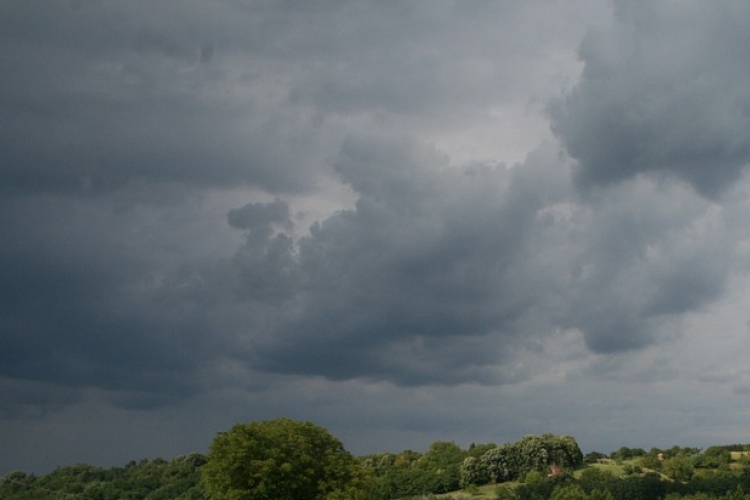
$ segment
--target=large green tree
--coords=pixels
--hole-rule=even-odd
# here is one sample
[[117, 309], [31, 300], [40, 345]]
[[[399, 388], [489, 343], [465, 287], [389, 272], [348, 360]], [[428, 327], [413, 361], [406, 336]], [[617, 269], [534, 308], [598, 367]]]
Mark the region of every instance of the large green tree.
[[219, 433], [211, 445], [206, 464], [202, 470], [203, 485], [208, 497], [213, 500], [322, 500], [328, 498], [361, 497], [357, 488], [362, 479], [358, 463], [343, 447], [342, 443], [325, 429], [312, 423], [283, 418], [273, 420], [236, 425], [229, 431]]
[[[575, 439], [569, 436], [555, 436], [551, 434], [545, 434], [541, 436], [529, 435], [524, 437], [516, 443], [503, 445], [489, 450], [482, 455], [479, 461], [479, 465], [472, 461], [464, 462], [462, 473], [464, 478], [476, 477], [480, 480], [488, 479], [493, 482], [504, 482], [523, 478], [527, 473], [534, 471], [545, 474], [551, 471], [550, 467], [554, 466], [564, 469], [572, 469], [579, 465], [583, 462], [583, 455]], [[466, 468], [478, 467], [477, 472]]]

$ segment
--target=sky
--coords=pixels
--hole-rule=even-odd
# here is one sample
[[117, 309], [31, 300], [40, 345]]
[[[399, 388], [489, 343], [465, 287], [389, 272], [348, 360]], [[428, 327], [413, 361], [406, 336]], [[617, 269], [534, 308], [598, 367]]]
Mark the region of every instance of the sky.
[[0, 462], [0, 476], [14, 470], [40, 473], [78, 462], [110, 467], [136, 460], [207, 451], [214, 436], [237, 423], [283, 417], [311, 421], [328, 429], [354, 454], [426, 449], [434, 441], [502, 444], [545, 432], [575, 436], [583, 451], [750, 443], [750, 311], [750, 63], [750, 2], [533, 0], [521, 2], [426, 0], [400, 2], [131, 0], [4, 0], [0, 5]]

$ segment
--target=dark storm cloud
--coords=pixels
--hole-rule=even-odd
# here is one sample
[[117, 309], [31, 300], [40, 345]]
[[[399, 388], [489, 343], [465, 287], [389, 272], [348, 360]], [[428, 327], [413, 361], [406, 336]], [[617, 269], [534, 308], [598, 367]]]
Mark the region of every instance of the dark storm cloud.
[[51, 412], [55, 412], [80, 401], [81, 397], [80, 391], [69, 388], [53, 387], [45, 383], [38, 383], [8, 378], [0, 377], [0, 419], [38, 419]]
[[[733, 261], [723, 226], [712, 225], [712, 205], [675, 185], [660, 188], [650, 183], [625, 183], [601, 199], [590, 199], [584, 204], [573, 202], [563, 167], [553, 147], [542, 148], [514, 170], [495, 165], [449, 168], [439, 153], [404, 141], [352, 140], [344, 144], [336, 164], [337, 173], [361, 195], [354, 209], [339, 213], [311, 228], [311, 236], [300, 239], [297, 257], [285, 246], [277, 247], [285, 263], [282, 282], [288, 283], [286, 298], [271, 329], [260, 332], [252, 359], [258, 368], [278, 372], [317, 375], [338, 379], [364, 377], [406, 384], [498, 383], [514, 378], [502, 368], [515, 348], [527, 349], [563, 328], [581, 330], [589, 349], [605, 354], [641, 348], [659, 341], [662, 328], [679, 315], [699, 308], [720, 296]], [[273, 283], [267, 276], [257, 283]]]
[[[732, 235], [718, 207], [677, 184], [634, 181], [611, 187], [606, 195], [576, 202], [563, 163], [553, 146], [542, 148], [513, 170], [501, 165], [478, 165], [462, 168], [449, 167], [439, 152], [401, 140], [353, 140], [344, 143], [335, 165], [339, 176], [360, 194], [356, 206], [311, 227], [311, 236], [300, 239], [296, 256], [287, 245], [275, 246], [268, 231], [262, 262], [283, 262], [278, 283], [286, 283], [283, 305], [273, 313], [272, 327], [259, 330], [252, 345], [255, 353], [246, 357], [256, 368], [276, 372], [326, 376], [336, 380], [362, 377], [404, 384], [502, 383], [531, 376], [510, 370], [511, 353], [538, 349], [561, 328], [579, 330], [591, 351], [608, 354], [640, 349], [657, 343], [674, 328], [681, 315], [699, 310], [721, 296], [734, 264]], [[275, 279], [243, 271], [240, 281], [248, 296], [256, 289], [265, 290]], [[270, 213], [278, 203], [251, 206], [253, 213]]]
[[686, 312], [697, 310], [721, 296], [727, 278], [733, 265], [731, 237], [721, 223], [715, 225], [715, 207], [677, 186], [659, 187], [646, 182], [630, 182], [610, 189], [606, 196], [589, 202], [581, 208], [580, 220], [576, 220], [565, 231], [572, 231], [583, 243], [576, 256], [567, 263], [571, 285], [565, 299], [568, 308], [562, 325], [581, 329], [590, 348], [598, 352], [613, 352], [640, 347], [658, 341], [661, 328], [669, 319]]
[[[282, 57], [299, 57], [299, 64], [311, 68], [290, 86], [290, 102], [334, 114], [379, 116], [383, 113], [410, 117], [428, 128], [436, 117], [440, 117], [441, 127], [450, 128], [465, 126], [468, 117], [475, 119], [490, 112], [491, 106], [509, 100], [521, 93], [517, 78], [519, 74], [528, 76], [549, 70], [531, 63], [532, 55], [538, 55], [542, 44], [518, 42], [528, 36], [541, 40], [556, 33], [554, 21], [548, 29], [526, 32], [530, 23], [546, 23], [549, 13], [534, 2], [521, 4], [486, 2], [467, 4], [459, 2], [439, 2], [426, 4], [412, 3], [397, 6], [373, 3], [331, 4], [328, 10], [300, 8], [286, 14], [293, 20], [275, 28], [287, 42]], [[532, 77], [526, 83], [539, 93], [546, 83]], [[304, 23], [306, 29], [289, 32], [289, 27]], [[580, 5], [572, 5], [567, 15], [575, 16]], [[328, 71], [316, 71], [319, 66], [327, 67]], [[505, 64], [495, 64], [502, 59]]]
[[173, 24], [154, 22], [138, 3], [117, 6], [96, 4], [79, 9], [67, 8], [66, 3], [6, 2], [2, 8], [3, 42], [0, 57], [5, 70], [0, 81], [0, 131], [2, 174], [0, 185], [5, 192], [23, 191], [68, 193], [109, 191], [133, 183], [179, 183], [203, 187], [253, 185], [281, 192], [305, 190], [316, 166], [309, 153], [311, 132], [306, 118], [289, 114], [283, 117], [267, 103], [257, 99], [268, 90], [259, 71], [265, 58], [250, 51], [238, 66], [233, 49], [216, 43], [224, 38], [221, 19], [211, 16], [206, 24], [200, 24], [200, 11], [179, 9]]
[[[0, 372], [4, 377], [79, 388], [93, 386], [115, 391], [126, 390], [186, 395], [195, 392], [198, 382], [191, 373], [202, 364], [195, 348], [210, 353], [209, 345], [200, 335], [207, 330], [199, 309], [191, 307], [191, 298], [172, 291], [169, 296], [162, 292], [167, 288], [179, 291], [180, 283], [158, 279], [168, 268], [162, 260], [166, 254], [156, 234], [149, 234], [147, 240], [133, 240], [147, 235], [137, 216], [129, 212], [118, 212], [106, 204], [89, 200], [79, 201], [55, 197], [35, 197], [31, 199], [8, 198], [2, 202], [3, 213], [0, 234], [6, 243], [0, 251], [0, 329], [3, 333], [3, 348], [0, 352]], [[165, 215], [151, 212], [146, 217], [158, 215], [166, 222]]]
[[265, 204], [261, 203], [250, 203], [240, 208], [231, 210], [227, 215], [227, 222], [234, 228], [251, 230], [262, 227], [270, 226], [273, 224], [280, 224], [288, 229], [291, 229], [290, 211], [287, 203], [277, 199], [270, 203]]
[[[205, 444], [213, 431], [240, 419], [321, 416], [362, 439], [361, 424], [399, 433], [392, 443], [419, 430], [424, 443], [439, 430], [462, 428], [468, 437], [478, 425], [518, 436], [558, 422], [549, 413], [577, 422], [583, 399], [603, 423], [628, 406], [631, 423], [643, 410], [635, 404], [653, 397], [649, 381], [675, 382], [682, 359], [671, 340], [687, 338], [701, 357], [710, 345], [691, 322], [720, 301], [733, 279], [742, 280], [748, 264], [747, 71], [743, 64], [745, 6], [619, 3], [611, 27], [600, 22], [608, 12], [601, 2], [412, 2], [395, 6], [377, 2], [122, 2], [79, 0], [53, 3], [10, 1], [0, 5], [0, 245], [0, 419], [12, 443], [62, 422], [102, 436], [125, 421], [129, 433], [142, 432], [134, 442]], [[551, 96], [558, 96], [550, 114], [556, 136], [536, 129], [520, 148], [506, 131], [538, 119]], [[640, 384], [619, 401], [622, 379]], [[579, 47], [580, 67], [574, 53], [590, 20], [596, 24]], [[191, 432], [165, 428], [190, 420]], [[708, 330], [735, 339], [723, 326]]]
[[[311, 236], [300, 241], [299, 269], [302, 281], [299, 292], [288, 307], [297, 314], [285, 315], [280, 331], [269, 339], [270, 346], [261, 350], [260, 365], [271, 370], [324, 374], [333, 378], [365, 377], [385, 378], [402, 383], [448, 383], [491, 378], [486, 369], [503, 356], [503, 342], [511, 343], [531, 301], [523, 286], [513, 286], [515, 260], [526, 245], [526, 234], [541, 203], [556, 192], [553, 178], [537, 178], [539, 193], [527, 198], [523, 189], [527, 170], [514, 174], [502, 166], [452, 171], [438, 154], [401, 141], [355, 140], [344, 145], [336, 167], [340, 174], [361, 196], [355, 210], [343, 212], [311, 228]], [[497, 334], [496, 349], [471, 339]]]
[[617, 1], [614, 25], [588, 33], [580, 46], [580, 57], [585, 65], [580, 83], [552, 109], [553, 127], [573, 157], [579, 160], [578, 180], [584, 186], [608, 184], [643, 173], [671, 175], [684, 179], [705, 196], [716, 196], [736, 180], [750, 160], [750, 91], [745, 83], [750, 74], [743, 55], [750, 47], [750, 36], [746, 28], [750, 18], [750, 8], [743, 2], [727, 2], [717, 5], [686, 1], [677, 9], [664, 2], [648, 3]]
[[[63, 214], [94, 208], [93, 199], [83, 202], [52, 201], [31, 211], [21, 223], [36, 228], [20, 239], [2, 272], [7, 284], [3, 320], [12, 334], [0, 365], [6, 377], [53, 382], [70, 387], [92, 385], [115, 392], [111, 402], [132, 409], [175, 403], [216, 383], [234, 385], [243, 381], [211, 372], [222, 359], [236, 360], [251, 370], [331, 378], [385, 380], [402, 386], [517, 382], [532, 375], [511, 363], [519, 353], [544, 352], [544, 342], [560, 328], [580, 330], [592, 351], [609, 354], [657, 343], [663, 326], [677, 315], [699, 308], [720, 295], [732, 261], [723, 227], [712, 220], [712, 204], [677, 186], [659, 187], [647, 182], [623, 183], [601, 199], [591, 198], [584, 204], [574, 201], [567, 171], [554, 144], [542, 147], [514, 169], [501, 165], [450, 166], [444, 154], [406, 139], [352, 139], [344, 143], [335, 162], [336, 173], [360, 195], [355, 205], [312, 226], [308, 236], [294, 240], [289, 206], [285, 201], [253, 202], [227, 212], [226, 224], [242, 232], [243, 244], [231, 259], [201, 264], [161, 262], [160, 237], [169, 242], [169, 235], [153, 235], [153, 253], [126, 248], [130, 213], [85, 214], [93, 231], [74, 237], [66, 231], [77, 226], [66, 216], [45, 220], [55, 207]], [[32, 243], [61, 237], [52, 254]], [[121, 236], [94, 228], [114, 223], [125, 224]], [[9, 223], [8, 236], [19, 228]]]
[[[701, 251], [653, 271], [645, 247], [664, 242], [663, 229], [674, 221], [652, 222], [654, 214], [635, 214], [627, 196], [594, 209], [574, 204], [570, 218], [554, 216], [554, 208], [570, 198], [567, 172], [553, 145], [541, 149], [516, 169], [493, 164], [451, 168], [448, 157], [411, 139], [378, 140], [352, 132], [320, 138], [317, 115], [371, 112], [427, 116], [437, 109], [475, 112], [485, 102], [500, 99], [504, 69], [490, 64], [489, 46], [505, 51], [503, 30], [472, 30], [495, 15], [511, 25], [531, 15], [523, 8], [472, 9], [452, 3], [426, 10], [405, 5], [397, 12], [374, 5], [285, 10], [258, 4], [249, 11], [182, 9], [173, 23], [161, 22], [161, 9], [144, 18], [142, 7], [89, 3], [73, 8], [14, 2], [8, 4], [1, 58], [12, 68], [2, 80], [3, 132], [3, 187], [10, 195], [5, 232], [16, 244], [3, 250], [4, 322], [12, 333], [2, 366], [4, 375], [40, 380], [145, 393], [144, 406], [173, 391], [179, 394], [200, 390], [193, 373], [228, 355], [259, 369], [343, 378], [382, 378], [406, 384], [502, 380], [497, 372], [512, 347], [561, 327], [582, 329], [589, 346], [602, 353], [637, 348], [653, 341], [659, 318], [697, 307], [721, 291], [723, 267], [699, 265]], [[243, 232], [244, 243], [230, 260], [201, 262], [157, 230], [135, 240], [113, 229], [118, 224], [137, 232], [146, 219], [133, 219], [134, 207], [156, 208], [135, 200], [120, 215], [90, 193], [128, 192], [137, 197], [154, 186], [181, 184], [197, 190], [250, 184], [278, 193], [309, 190], [321, 151], [333, 152], [332, 170], [359, 196], [356, 205], [312, 226], [310, 236], [295, 239], [288, 202], [251, 202], [226, 214], [228, 225]], [[596, 44], [586, 41], [582, 53], [586, 66], [582, 83], [567, 100], [556, 127], [571, 151], [587, 151], [566, 133], [590, 123], [576, 105], [606, 57], [588, 54]], [[449, 26], [466, 35], [464, 44], [449, 44], [454, 58], [430, 49]], [[44, 209], [60, 218], [57, 225], [42, 220]], [[106, 214], [92, 227], [91, 216], [103, 207]], [[533, 47], [517, 47], [516, 54], [534, 53]], [[39, 245], [57, 238], [54, 250]], [[567, 241], [570, 231], [578, 231], [578, 241]], [[662, 210], [653, 194], [653, 213]]]

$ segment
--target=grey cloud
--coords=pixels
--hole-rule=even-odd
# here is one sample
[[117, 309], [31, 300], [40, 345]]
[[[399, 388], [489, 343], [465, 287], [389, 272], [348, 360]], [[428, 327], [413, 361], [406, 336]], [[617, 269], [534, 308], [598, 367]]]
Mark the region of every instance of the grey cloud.
[[[447, 168], [435, 153], [404, 142], [358, 141], [345, 144], [337, 167], [343, 178], [361, 193], [355, 210], [343, 212], [311, 228], [312, 235], [299, 241], [300, 292], [287, 304], [279, 330], [269, 336], [256, 361], [265, 370], [323, 374], [335, 379], [356, 377], [387, 378], [404, 384], [473, 381], [498, 381], [491, 367], [503, 357], [504, 349], [523, 333], [518, 331], [534, 299], [532, 290], [516, 280], [524, 277], [514, 268], [527, 246], [527, 235], [537, 210], [560, 195], [553, 178], [536, 177], [535, 164], [513, 172], [502, 166], [465, 170]], [[533, 159], [543, 163], [551, 154], [546, 152]], [[526, 191], [533, 185], [539, 189], [534, 195]]]
[[[0, 328], [3, 332], [3, 348], [0, 352], [0, 374], [5, 377], [57, 386], [59, 390], [48, 390], [47, 395], [88, 387], [185, 396], [198, 390], [201, 380], [193, 374], [207, 361], [204, 357], [212, 352], [212, 342], [202, 335], [209, 329], [200, 307], [195, 307], [191, 297], [179, 293], [182, 285], [160, 280], [159, 275], [171, 274], [164, 262], [176, 254], [161, 246], [175, 235], [165, 227], [160, 228], [161, 240], [154, 231], [144, 240], [133, 241], [133, 236], [146, 237], [145, 229], [134, 213], [117, 211], [92, 199], [81, 202], [55, 197], [37, 199], [6, 199], [2, 204], [4, 214], [0, 232], [8, 243], [0, 251]], [[146, 221], [157, 213], [164, 222], [169, 218], [157, 210], [144, 213]], [[168, 284], [171, 294], [162, 292]], [[173, 263], [177, 275], [179, 263]]]
[[722, 295], [734, 261], [730, 232], [716, 217], [715, 206], [676, 185], [662, 186], [639, 181], [624, 183], [608, 191], [606, 196], [581, 206], [582, 211], [572, 227], [581, 244], [571, 261], [563, 325], [581, 329], [590, 348], [598, 352], [612, 352], [641, 347], [658, 341], [659, 333], [669, 320], [682, 313], [698, 310]]
[[[504, 441], [566, 425], [593, 438], [594, 445], [654, 445], [618, 441], [644, 413], [641, 401], [699, 390], [710, 405], [746, 384], [736, 376], [745, 324], [748, 200], [746, 94], [744, 4], [648, 4], [617, 2], [612, 26], [600, 22], [609, 14], [606, 2], [416, 2], [394, 6], [378, 2], [150, 2], [74, 1], [54, 3], [9, 0], [0, 5], [0, 251], [0, 428], [13, 444], [54, 433], [59, 464], [83, 460], [78, 451], [116, 442], [117, 459], [200, 449], [215, 431], [242, 420], [290, 415], [349, 430], [353, 449], [455, 438]], [[506, 132], [536, 114], [553, 95], [562, 95], [549, 111], [558, 140], [540, 129], [518, 147]], [[660, 399], [664, 427], [653, 427], [653, 437], [686, 430], [689, 418], [670, 430], [680, 410], [711, 415], [697, 403], [670, 408]], [[45, 446], [24, 449], [24, 463], [55, 465]], [[712, 359], [726, 352], [738, 357], [715, 377]], [[0, 460], [0, 468], [16, 468], [16, 453]], [[626, 416], [616, 435], [610, 421], [626, 409]], [[590, 20], [598, 26], [578, 45]], [[516, 159], [547, 136], [553, 140]], [[360, 423], [378, 431], [363, 438]], [[738, 334], [730, 314], [742, 315]], [[113, 458], [111, 449], [88, 456]], [[583, 67], [580, 83], [565, 90]], [[581, 410], [598, 422], [581, 422]]]
[[152, 51], [177, 59], [189, 64], [199, 63], [204, 64], [211, 62], [215, 48], [212, 43], [206, 43], [198, 48], [185, 44], [179, 44], [161, 35], [143, 29], [135, 36], [135, 49], [140, 53], [146, 54]]
[[0, 81], [2, 164], [2, 189], [6, 192], [50, 192], [76, 195], [117, 190], [132, 184], [178, 183], [202, 187], [257, 186], [277, 192], [306, 191], [319, 165], [311, 153], [318, 139], [306, 116], [272, 107], [274, 87], [262, 81], [263, 56], [249, 56], [239, 67], [235, 52], [215, 40], [224, 38], [218, 20], [201, 29], [194, 10], [180, 8], [173, 25], [163, 24], [150, 28], [153, 21], [136, 6], [96, 6], [79, 11], [64, 8], [63, 3], [11, 2], [4, 4], [4, 37], [0, 59], [9, 70]]
[[[397, 8], [372, 4], [339, 5], [326, 15], [313, 15], [302, 9], [291, 16], [304, 16], [305, 31], [286, 32], [293, 23], [279, 27], [292, 41], [284, 46], [305, 65], [328, 67], [327, 71], [309, 71], [291, 85], [289, 97], [293, 104], [313, 107], [331, 114], [389, 116], [415, 120], [428, 129], [438, 117], [442, 128], [465, 128], [469, 115], [472, 120], [491, 111], [491, 107], [523, 94], [526, 98], [537, 99], [549, 83], [540, 75], [556, 71], [555, 62], [543, 40], [550, 36], [577, 37], [575, 30], [565, 32], [558, 20], [549, 18], [550, 12], [543, 3], [529, 2], [514, 4], [482, 2], [469, 6], [458, 2], [401, 5]], [[592, 13], [591, 7], [572, 2], [564, 15], [578, 16]], [[549, 67], [529, 63], [534, 56], [549, 57]], [[517, 77], [521, 74], [527, 76], [524, 86], [519, 86]], [[526, 43], [530, 36], [540, 43]], [[351, 42], [355, 32], [357, 43]]]
[[[491, 384], [516, 383], [534, 374], [513, 362], [519, 352], [545, 352], [545, 342], [561, 328], [581, 330], [588, 347], [597, 353], [616, 353], [656, 344], [679, 315], [700, 309], [720, 297], [733, 264], [733, 231], [716, 205], [675, 184], [658, 185], [645, 180], [620, 184], [601, 197], [576, 202], [564, 162], [554, 144], [541, 147], [514, 169], [499, 165], [450, 166], [439, 152], [411, 141], [355, 138], [343, 144], [335, 170], [360, 195], [356, 205], [310, 227], [310, 235], [295, 239], [286, 201], [250, 202], [226, 213], [225, 224], [244, 231], [240, 247], [231, 258], [197, 260], [189, 253], [183, 256], [159, 246], [174, 236], [155, 233], [150, 253], [122, 245], [139, 225], [128, 211], [88, 216], [90, 233], [72, 237], [77, 221], [66, 214], [94, 207], [95, 198], [84, 202], [59, 201], [46, 205], [64, 207], [54, 224], [44, 220], [51, 211], [40, 206], [16, 223], [37, 228], [4, 249], [0, 271], [6, 283], [3, 322], [10, 332], [0, 365], [5, 376], [31, 380], [53, 380], [65, 387], [94, 386], [114, 392], [112, 403], [137, 408], [176, 403], [217, 383], [235, 385], [241, 380], [212, 371], [226, 359], [256, 370], [343, 380], [365, 378], [408, 386], [470, 383]], [[60, 238], [53, 258], [49, 253], [29, 254], [34, 240]], [[9, 205], [7, 213], [21, 213], [20, 206]], [[16, 224], [5, 227], [8, 235], [18, 231]], [[173, 209], [155, 206], [155, 214]], [[120, 228], [117, 239], [109, 226]]]
[[572, 156], [579, 160], [578, 182], [583, 186], [605, 185], [643, 173], [675, 176], [688, 182], [703, 195], [716, 197], [738, 178], [750, 159], [750, 94], [743, 82], [748, 76], [741, 54], [750, 44], [746, 26], [750, 11], [743, 2], [730, 2], [717, 6], [696, 2], [686, 2], [677, 14], [664, 4], [645, 4], [624, 1], [616, 3], [616, 19], [611, 27], [590, 32], [581, 44], [580, 56], [585, 65], [580, 82], [570, 93], [552, 107], [553, 128]]
[[[455, 131], [463, 127], [469, 114], [487, 114], [492, 107], [529, 86], [516, 84], [509, 65], [496, 65], [497, 58], [509, 60], [524, 73], [537, 74], [544, 70], [528, 66], [521, 56], [540, 54], [539, 45], [513, 41], [545, 5], [533, 2], [520, 7], [485, 5], [474, 10], [458, 4], [416, 4], [395, 8], [371, 4], [343, 5], [324, 2], [311, 6], [257, 3], [209, 8], [197, 2], [167, 2], [156, 4], [68, 3], [4, 2], [2, 63], [10, 69], [0, 81], [0, 114], [3, 170], [0, 184], [5, 191], [81, 194], [106, 193], [134, 185], [182, 184], [196, 189], [253, 186], [275, 194], [309, 192], [324, 173], [341, 140], [352, 128], [392, 130], [399, 127], [431, 127], [437, 115]], [[445, 39], [441, 34], [451, 29], [456, 39]], [[535, 30], [543, 36], [557, 31]], [[345, 121], [353, 115], [363, 122]]]
[[74, 389], [57, 387], [47, 384], [0, 377], [0, 419], [38, 419], [81, 401], [81, 393]]
[[361, 194], [354, 209], [340, 213], [311, 228], [311, 236], [299, 240], [299, 256], [287, 259], [283, 282], [290, 280], [289, 293], [272, 327], [256, 338], [253, 366], [275, 372], [322, 375], [334, 379], [364, 378], [385, 379], [401, 384], [499, 383], [518, 379], [505, 364], [514, 347], [542, 343], [558, 329], [580, 329], [590, 350], [601, 354], [640, 349], [659, 342], [678, 316], [704, 307], [721, 296], [734, 263], [731, 236], [714, 205], [676, 184], [659, 185], [646, 181], [624, 183], [603, 197], [575, 203], [555, 147], [542, 148], [513, 170], [502, 166], [447, 167], [439, 154], [403, 141], [353, 141], [344, 144], [336, 171]]
[[240, 208], [231, 210], [227, 215], [227, 220], [230, 226], [241, 229], [246, 229], [251, 230], [256, 228], [274, 224], [279, 224], [288, 229], [291, 229], [291, 225], [290, 214], [288, 204], [277, 199], [272, 202], [266, 204], [260, 203], [250, 203]]

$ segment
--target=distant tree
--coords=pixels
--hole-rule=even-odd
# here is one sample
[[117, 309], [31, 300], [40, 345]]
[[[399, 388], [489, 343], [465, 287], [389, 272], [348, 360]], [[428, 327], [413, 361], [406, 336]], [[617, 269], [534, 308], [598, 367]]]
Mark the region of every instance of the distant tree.
[[607, 456], [607, 455], [601, 452], [596, 451], [592, 451], [584, 455], [584, 462], [587, 463], [595, 463], [600, 460], [608, 457]]
[[488, 451], [479, 459], [485, 475], [493, 482], [502, 482], [514, 480], [526, 476], [531, 470], [547, 475], [551, 466], [561, 469], [571, 469], [583, 463], [583, 455], [575, 439], [569, 436], [555, 436], [551, 434], [545, 434], [541, 436], [527, 435], [517, 442], [512, 444], [506, 444]]
[[357, 462], [344, 448], [341, 442], [325, 429], [309, 422], [302, 422], [283, 418], [274, 420], [235, 425], [231, 430], [219, 433], [211, 445], [206, 464], [202, 470], [203, 484], [209, 499], [216, 500], [322, 500], [340, 496], [340, 491], [351, 489], [353, 484], [364, 480]]
[[461, 466], [467, 455], [459, 446], [452, 442], [439, 441], [432, 444], [426, 453], [419, 458], [414, 464], [413, 472], [417, 475], [418, 493], [445, 493], [459, 488], [461, 476]]
[[666, 450], [663, 453], [664, 458], [685, 457], [689, 457], [697, 455], [700, 453], [700, 449], [693, 447], [681, 447], [676, 445]]
[[705, 450], [702, 454], [693, 457], [693, 465], [697, 468], [715, 469], [725, 467], [731, 462], [731, 452], [723, 446], [711, 446]]
[[5, 500], [137, 500], [205, 500], [200, 483], [200, 473], [199, 468], [205, 461], [205, 456], [198, 454], [191, 454], [168, 461], [158, 458], [151, 461], [144, 459], [138, 462], [132, 461], [124, 467], [105, 469], [83, 464], [60, 467], [48, 474], [40, 476], [11, 474], [0, 480], [0, 499]]
[[596, 491], [601, 492], [610, 491], [617, 482], [622, 481], [613, 472], [595, 467], [588, 467], [583, 470], [578, 478], [577, 482], [590, 496]]
[[460, 472], [460, 486], [465, 489], [471, 486], [486, 484], [489, 480], [481, 466], [480, 462], [475, 456], [470, 456], [465, 458], [461, 465]]
[[646, 451], [641, 448], [631, 448], [623, 446], [611, 454], [611, 458], [615, 460], [629, 460], [646, 455]]
[[654, 470], [660, 470], [662, 466], [662, 461], [658, 459], [658, 455], [655, 455], [650, 453], [642, 457], [638, 461], [638, 463], [641, 467]]
[[516, 462], [517, 457], [514, 449], [512, 445], [506, 444], [490, 450], [481, 457], [480, 462], [483, 472], [493, 483], [500, 483], [516, 479], [518, 476], [518, 466]]
[[580, 486], [572, 484], [566, 484], [556, 487], [553, 491], [550, 500], [589, 500], [588, 496]]
[[687, 457], [681, 457], [676, 457], [667, 459], [662, 462], [662, 473], [676, 481], [685, 482], [693, 478], [694, 471], [693, 467]]

